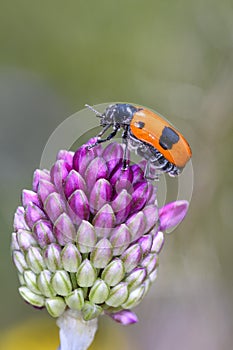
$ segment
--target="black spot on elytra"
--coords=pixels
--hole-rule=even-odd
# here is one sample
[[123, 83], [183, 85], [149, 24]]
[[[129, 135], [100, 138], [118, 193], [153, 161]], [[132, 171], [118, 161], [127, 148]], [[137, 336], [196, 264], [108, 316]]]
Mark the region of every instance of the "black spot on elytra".
[[160, 145], [164, 150], [171, 149], [173, 145], [179, 141], [179, 136], [174, 130], [169, 127], [164, 127], [162, 134], [159, 140], [159, 143]]
[[143, 129], [145, 125], [145, 123], [141, 121], [139, 121], [135, 123], [135, 126], [140, 129]]

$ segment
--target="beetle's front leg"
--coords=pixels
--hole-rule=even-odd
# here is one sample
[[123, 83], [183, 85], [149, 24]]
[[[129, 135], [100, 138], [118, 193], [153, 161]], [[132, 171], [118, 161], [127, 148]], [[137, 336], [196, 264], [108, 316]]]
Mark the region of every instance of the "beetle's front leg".
[[122, 134], [122, 140], [125, 145], [123, 157], [123, 164], [122, 169], [125, 170], [127, 169], [127, 164], [128, 158], [127, 160], [128, 144], [128, 140], [129, 126], [127, 125], [124, 130]]
[[113, 127], [113, 131], [104, 139], [101, 139], [101, 136], [110, 128], [111, 124], [107, 124], [109, 125], [106, 125], [103, 129], [97, 136], [97, 141], [93, 144], [86, 147], [89, 149], [89, 150], [94, 147], [101, 143], [103, 143], [110, 140], [114, 137], [115, 137], [116, 134], [119, 129], [119, 127], [118, 125], [114, 125]]

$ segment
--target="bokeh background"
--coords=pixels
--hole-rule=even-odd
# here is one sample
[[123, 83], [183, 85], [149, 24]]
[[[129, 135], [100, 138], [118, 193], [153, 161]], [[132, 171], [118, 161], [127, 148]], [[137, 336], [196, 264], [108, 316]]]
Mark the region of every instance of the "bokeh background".
[[[17, 291], [18, 283], [15, 269], [12, 264], [9, 249], [14, 209], [20, 204], [20, 193], [23, 188], [30, 188], [33, 171], [38, 167], [45, 143], [55, 128], [70, 115], [83, 108], [85, 103], [96, 104], [111, 101], [128, 101], [151, 107], [164, 115], [184, 133], [193, 148], [194, 188], [189, 214], [186, 219], [173, 234], [167, 237], [160, 259], [159, 277], [147, 296], [136, 310], [140, 320], [139, 324], [127, 328], [117, 324], [106, 318], [101, 318], [98, 338], [103, 349], [145, 349], [149, 350], [186, 349], [224, 350], [232, 349], [233, 335], [233, 216], [233, 163], [232, 158], [233, 132], [233, 3], [229, 0], [164, 1], [160, 0], [120, 0], [116, 1], [72, 0], [66, 2], [60, 0], [32, 1], [0, 0], [0, 8], [0, 175], [0, 225], [1, 229], [0, 264], [0, 348], [5, 350], [35, 348], [29, 336], [44, 349], [55, 349], [58, 343], [58, 331], [53, 320], [44, 312], [36, 310], [24, 303]], [[40, 342], [48, 340], [47, 346]]]

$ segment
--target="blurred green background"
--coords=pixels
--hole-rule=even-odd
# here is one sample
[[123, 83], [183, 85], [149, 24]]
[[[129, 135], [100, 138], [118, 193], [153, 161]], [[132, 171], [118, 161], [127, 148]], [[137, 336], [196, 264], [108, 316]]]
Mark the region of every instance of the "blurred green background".
[[70, 115], [83, 108], [85, 103], [96, 104], [111, 101], [127, 101], [148, 106], [164, 115], [183, 132], [192, 146], [195, 183], [189, 214], [173, 235], [167, 238], [160, 260], [159, 277], [147, 296], [137, 309], [140, 321], [138, 325], [123, 327], [103, 318], [101, 322], [103, 340], [106, 321], [111, 324], [107, 329], [112, 332], [112, 344], [122, 336], [127, 340], [127, 349], [190, 349], [232, 350], [233, 312], [233, 234], [233, 188], [232, 184], [233, 110], [233, 5], [231, 0], [162, 1], [114, 0], [102, 1], [73, 1], [49, 0], [45, 1], [13, 0], [0, 0], [0, 154], [1, 158], [0, 177], [0, 217], [1, 233], [0, 256], [0, 290], [1, 296], [0, 335], [28, 321], [43, 317], [48, 320], [46, 313], [36, 310], [25, 304], [17, 292], [18, 282], [15, 269], [12, 264], [9, 249], [14, 209], [20, 204], [20, 193], [23, 188], [30, 188], [33, 171], [38, 167], [45, 143], [55, 128]]

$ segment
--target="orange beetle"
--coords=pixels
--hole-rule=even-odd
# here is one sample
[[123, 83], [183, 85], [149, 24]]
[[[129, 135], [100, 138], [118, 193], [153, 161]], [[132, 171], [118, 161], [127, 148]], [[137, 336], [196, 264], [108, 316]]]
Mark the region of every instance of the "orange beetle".
[[[168, 122], [156, 113], [148, 109], [138, 106], [122, 103], [118, 103], [107, 107], [103, 115], [87, 104], [86, 106], [95, 112], [100, 119], [100, 125], [104, 127], [101, 132], [97, 135], [97, 141], [88, 147], [89, 149], [100, 143], [110, 140], [115, 136], [119, 129], [123, 128], [122, 140], [126, 144], [123, 161], [123, 169], [127, 168], [127, 161], [126, 156], [128, 147], [143, 157], [147, 160], [146, 177], [149, 175], [149, 165], [152, 164], [161, 171], [166, 172], [171, 176], [176, 176], [181, 172], [192, 155], [191, 149], [188, 143], [182, 134], [178, 131]], [[100, 138], [111, 126], [113, 129], [109, 136], [104, 139]]]

